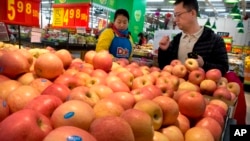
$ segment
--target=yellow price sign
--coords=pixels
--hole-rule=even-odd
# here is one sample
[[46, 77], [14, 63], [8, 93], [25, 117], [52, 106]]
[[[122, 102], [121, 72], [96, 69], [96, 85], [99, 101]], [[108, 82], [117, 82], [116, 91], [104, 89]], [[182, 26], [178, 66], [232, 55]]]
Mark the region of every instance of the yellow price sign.
[[88, 26], [89, 5], [87, 4], [54, 4], [53, 7], [54, 10], [53, 15], [53, 21], [52, 25], [55, 27], [67, 27], [84, 26]]

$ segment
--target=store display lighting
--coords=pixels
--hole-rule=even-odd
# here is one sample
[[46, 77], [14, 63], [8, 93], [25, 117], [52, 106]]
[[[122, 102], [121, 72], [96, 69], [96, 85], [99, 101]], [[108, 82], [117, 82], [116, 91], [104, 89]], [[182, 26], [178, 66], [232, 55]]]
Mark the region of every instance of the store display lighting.
[[242, 21], [241, 21], [237, 24], [236, 28], [239, 29], [244, 29], [244, 26]]
[[239, 15], [237, 16], [233, 16], [232, 20], [233, 19], [235, 21], [241, 21], [242, 19], [243, 18]]
[[211, 25], [209, 17], [205, 24], [206, 27], [210, 27]]
[[224, 0], [225, 3], [238, 3], [240, 1], [238, 0]]
[[235, 5], [231, 11], [230, 14], [232, 16], [239, 16], [240, 15], [240, 11], [236, 3]]
[[171, 3], [175, 3], [175, 0], [170, 0], [167, 2]]
[[239, 29], [238, 32], [239, 33], [244, 33], [244, 30], [243, 29]]
[[217, 29], [215, 20], [212, 26], [213, 31], [214, 30]]

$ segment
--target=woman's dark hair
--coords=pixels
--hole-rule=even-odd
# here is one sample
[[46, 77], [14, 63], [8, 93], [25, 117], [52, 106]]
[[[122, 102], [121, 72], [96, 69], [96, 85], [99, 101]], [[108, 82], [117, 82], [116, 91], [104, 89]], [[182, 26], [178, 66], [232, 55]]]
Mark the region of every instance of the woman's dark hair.
[[114, 16], [114, 20], [118, 17], [116, 16], [122, 15], [126, 17], [127, 17], [127, 18], [129, 22], [129, 14], [127, 10], [123, 9], [117, 9]]
[[197, 0], [176, 0], [174, 4], [175, 5], [179, 4], [179, 3], [183, 2], [183, 7], [188, 10], [193, 10], [194, 9], [198, 15], [199, 10], [199, 6]]
[[141, 32], [138, 34], [138, 38], [139, 37], [143, 38], [144, 36], [145, 35]]

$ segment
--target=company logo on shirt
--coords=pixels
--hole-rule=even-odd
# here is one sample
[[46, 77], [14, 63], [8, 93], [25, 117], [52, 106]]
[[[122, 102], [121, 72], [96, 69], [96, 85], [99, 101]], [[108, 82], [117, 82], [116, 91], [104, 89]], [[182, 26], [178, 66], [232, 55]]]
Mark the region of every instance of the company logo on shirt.
[[117, 57], [129, 57], [129, 53], [128, 49], [120, 47], [118, 47], [117, 50]]

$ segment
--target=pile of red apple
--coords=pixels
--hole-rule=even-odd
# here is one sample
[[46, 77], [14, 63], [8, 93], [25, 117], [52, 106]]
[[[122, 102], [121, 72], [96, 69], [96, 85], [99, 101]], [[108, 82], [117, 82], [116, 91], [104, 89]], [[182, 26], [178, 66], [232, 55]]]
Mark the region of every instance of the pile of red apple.
[[[93, 51], [89, 51], [81, 58], [73, 58], [69, 51], [64, 49], [58, 50], [51, 50], [34, 57], [27, 49], [8, 49], [0, 49], [0, 137], [1, 141], [78, 141], [220, 141], [223, 132], [228, 109], [227, 101], [236, 101], [240, 90], [239, 84], [232, 82], [228, 82], [226, 78], [221, 75], [220, 71], [216, 69], [212, 69], [206, 72], [200, 67], [195, 59], [187, 59], [183, 65], [179, 60], [174, 60], [162, 70], [155, 66], [150, 67], [123, 59], [113, 59], [112, 55], [105, 51], [97, 52]], [[204, 94], [214, 98], [209, 100], [204, 97]]]

